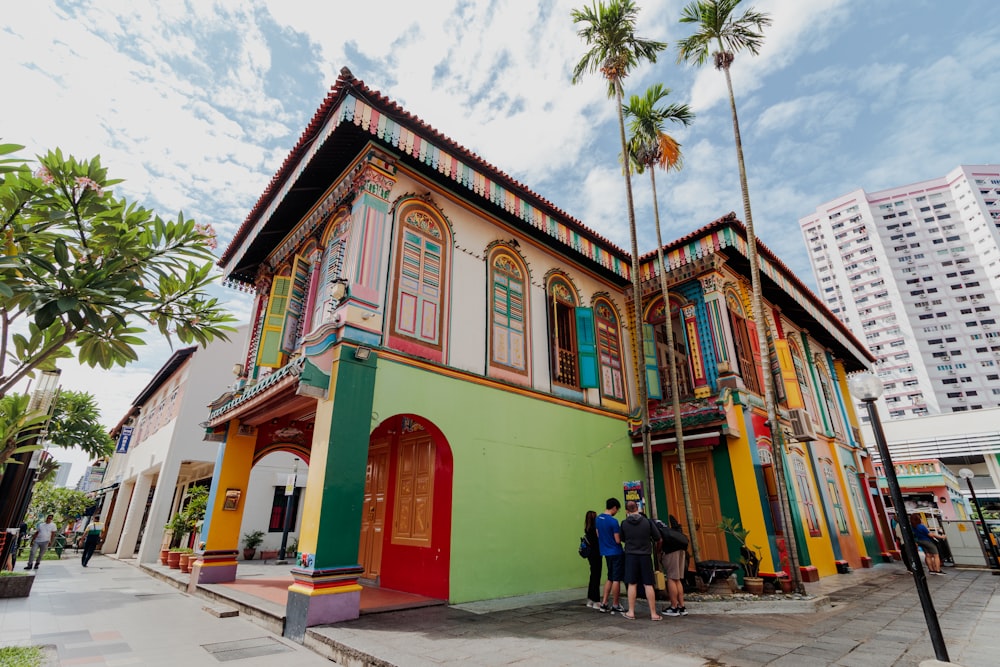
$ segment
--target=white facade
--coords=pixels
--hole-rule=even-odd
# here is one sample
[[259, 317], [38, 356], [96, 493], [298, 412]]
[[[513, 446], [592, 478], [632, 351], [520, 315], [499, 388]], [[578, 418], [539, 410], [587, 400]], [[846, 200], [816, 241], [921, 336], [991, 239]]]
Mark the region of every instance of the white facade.
[[1000, 407], [1000, 166], [962, 165], [943, 177], [871, 193], [860, 189], [818, 206], [814, 213], [799, 220], [820, 294], [826, 305], [860, 337], [878, 359], [877, 371], [886, 385], [880, 412], [890, 419]]
[[204, 428], [200, 425], [207, 413], [207, 405], [221, 394], [234, 379], [231, 369], [242, 357], [248, 328], [244, 327], [231, 335], [231, 341], [214, 341], [206, 348], [178, 350], [137, 399], [127, 416], [136, 415], [133, 421], [133, 434], [127, 452], [113, 454], [104, 479], [104, 486], [118, 484], [117, 494], [106, 494], [101, 513], [107, 527], [102, 552], [121, 558], [132, 558], [137, 551], [140, 562], [154, 562], [158, 557], [164, 533], [163, 527], [182, 499], [188, 485], [211, 478], [219, 444], [204, 441]]

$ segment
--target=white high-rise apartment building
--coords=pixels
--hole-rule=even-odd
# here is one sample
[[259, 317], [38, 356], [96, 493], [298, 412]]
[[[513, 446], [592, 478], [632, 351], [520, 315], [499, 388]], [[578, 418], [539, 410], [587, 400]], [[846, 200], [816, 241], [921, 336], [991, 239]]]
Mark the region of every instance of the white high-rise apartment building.
[[799, 220], [821, 298], [859, 337], [863, 335], [871, 352], [878, 358], [878, 372], [885, 383], [884, 398], [889, 418], [975, 410], [1000, 406], [1000, 172], [1000, 165], [964, 165], [939, 178], [870, 193], [860, 189], [818, 206], [814, 213]]

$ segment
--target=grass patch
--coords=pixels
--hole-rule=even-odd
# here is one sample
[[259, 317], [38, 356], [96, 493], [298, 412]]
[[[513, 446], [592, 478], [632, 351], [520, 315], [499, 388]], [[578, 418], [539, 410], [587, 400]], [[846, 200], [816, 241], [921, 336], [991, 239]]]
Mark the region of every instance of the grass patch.
[[[4, 570], [0, 570], [0, 577], [23, 576], [31, 576], [25, 572], [9, 571]], [[2, 663], [0, 663], [0, 667], [2, 667]]]
[[0, 667], [41, 667], [43, 659], [43, 653], [41, 648], [36, 646], [21, 647], [15, 646], [10, 646], [6, 647], [0, 647]]

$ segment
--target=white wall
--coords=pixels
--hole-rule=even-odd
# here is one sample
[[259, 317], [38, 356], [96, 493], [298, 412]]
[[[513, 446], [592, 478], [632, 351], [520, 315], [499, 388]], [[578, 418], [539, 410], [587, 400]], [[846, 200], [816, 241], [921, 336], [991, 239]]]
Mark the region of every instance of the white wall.
[[[239, 548], [242, 553], [244, 535], [253, 530], [264, 530], [264, 538], [257, 554], [258, 559], [262, 549], [279, 549], [282, 532], [268, 532], [268, 525], [276, 486], [284, 487], [288, 476], [292, 471], [295, 457], [291, 453], [281, 452], [274, 452], [265, 457], [253, 467], [249, 481], [240, 533], [240, 541]], [[298, 513], [289, 532], [289, 542], [297, 538], [304, 501], [304, 490], [308, 476], [308, 466], [299, 458], [296, 485], [300, 490]]]

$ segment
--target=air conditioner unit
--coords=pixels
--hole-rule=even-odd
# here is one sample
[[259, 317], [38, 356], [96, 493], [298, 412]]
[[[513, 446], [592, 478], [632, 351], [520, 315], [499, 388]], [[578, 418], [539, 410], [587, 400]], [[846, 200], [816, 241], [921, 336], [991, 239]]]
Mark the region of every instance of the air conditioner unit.
[[801, 442], [815, 440], [815, 434], [813, 433], [811, 421], [807, 412], [804, 409], [798, 408], [789, 410], [789, 420], [791, 428], [791, 440]]

